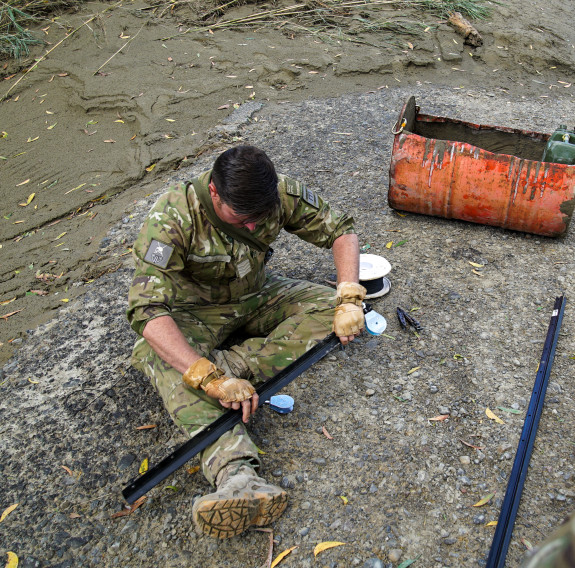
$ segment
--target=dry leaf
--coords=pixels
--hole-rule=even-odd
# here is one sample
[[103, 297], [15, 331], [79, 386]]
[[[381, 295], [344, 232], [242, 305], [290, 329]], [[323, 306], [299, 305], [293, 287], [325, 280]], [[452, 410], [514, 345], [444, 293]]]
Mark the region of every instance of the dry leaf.
[[61, 467], [71, 476], [73, 476], [73, 473], [71, 469], [66, 466], [62, 465]]
[[64, 195], [66, 195], [76, 190], [81, 188], [87, 184], [85, 183], [83, 183], [64, 193]]
[[74, 519], [83, 517], [80, 514], [76, 513], [71, 513], [69, 516], [69, 518]]
[[522, 537], [521, 536], [521, 541], [527, 549], [528, 550], [533, 550], [533, 545], [526, 539]]
[[16, 187], [18, 187], [26, 184], [30, 182], [30, 178], [28, 178], [28, 179], [16, 185]]
[[217, 111], [218, 110], [228, 109], [230, 105], [228, 104], [224, 104], [226, 105], [222, 105], [219, 107], [217, 107]]
[[7, 553], [8, 559], [5, 568], [17, 568], [18, 566], [19, 561], [18, 557], [14, 552], [8, 551]]
[[109, 140], [104, 140], [105, 143], [115, 143], [116, 141], [112, 139], [107, 139]]
[[485, 266], [484, 264], [481, 264], [470, 261], [468, 261], [469, 264], [477, 268], [481, 268]]
[[385, 245], [387, 249], [390, 249], [393, 245], [393, 241], [391, 241], [389, 242]]
[[481, 277], [485, 277], [483, 276], [485, 275], [479, 272], [474, 269], [473, 268], [472, 273], [473, 273]]
[[451, 416], [447, 414], [445, 415], [439, 415], [435, 417], [427, 419], [430, 421], [442, 421], [446, 420]]
[[498, 522], [496, 521], [492, 521], [488, 522], [485, 526], [487, 527], [490, 526], [496, 526]]
[[316, 556], [323, 551], [339, 546], [347, 544], [343, 542], [331, 541], [328, 541], [320, 543], [314, 548], [314, 556]]
[[466, 440], [460, 439], [461, 442], [465, 445], [474, 449], [482, 449], [483, 447], [471, 444], [471, 443], [464, 441]]
[[0, 517], [0, 523], [14, 510], [18, 507], [19, 504], [17, 503], [12, 505], [6, 509], [4, 511]]
[[8, 318], [22, 311], [22, 310], [23, 309], [19, 310], [6, 314], [2, 316], [0, 316], [1, 319], [4, 319], [4, 321], [7, 321]]
[[24, 203], [19, 203], [20, 206], [25, 207], [29, 205], [32, 201], [34, 198], [36, 194], [34, 193], [33, 193], [29, 195], [26, 202]]
[[16, 297], [12, 298], [11, 300], [7, 300], [0, 302], [0, 306], [5, 305], [12, 302], [16, 300]]
[[142, 462], [139, 469], [139, 473], [142, 474], [146, 473], [148, 470], [148, 458], [145, 458]]
[[148, 497], [144, 495], [134, 502], [131, 506], [128, 505], [127, 504], [123, 510], [111, 515], [111, 518], [117, 518], [129, 515], [131, 514], [142, 505], [147, 498]]
[[485, 413], [487, 416], [489, 418], [495, 421], [500, 424], [505, 424], [505, 422], [497, 416], [488, 408], [486, 408]]
[[292, 546], [292, 547], [284, 551], [277, 556], [273, 561], [270, 566], [270, 568], [274, 568], [287, 556], [294, 550], [298, 548], [297, 546]]
[[187, 473], [191, 475], [196, 473], [200, 470], [200, 466], [197, 465], [189, 468], [187, 468]]
[[137, 427], [136, 426], [136, 430], [143, 430], [156, 428], [158, 426], [155, 424], [147, 424], [149, 425], [144, 425]]
[[156, 163], [155, 163], [151, 165], [145, 168], [145, 169], [147, 172], [151, 172], [156, 166]]
[[473, 505], [473, 507], [480, 507], [486, 504], [494, 497], [495, 493], [491, 493], [489, 494]]
[[411, 369], [407, 372], [407, 375], [409, 375], [421, 368], [420, 366], [416, 367], [415, 367]]
[[322, 427], [322, 431], [326, 438], [330, 440], [334, 439], [333, 438], [329, 433], [323, 425]]
[[344, 505], [347, 505], [349, 501], [347, 497], [343, 495], [341, 495], [339, 496], [342, 501], [343, 501]]
[[413, 44], [409, 42], [407, 42], [408, 45], [411, 50], [415, 49], [414, 48]]

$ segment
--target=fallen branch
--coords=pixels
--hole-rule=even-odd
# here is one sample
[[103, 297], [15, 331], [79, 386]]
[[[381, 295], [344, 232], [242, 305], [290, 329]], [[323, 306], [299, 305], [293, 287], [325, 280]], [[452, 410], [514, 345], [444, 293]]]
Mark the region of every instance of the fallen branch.
[[471, 46], [476, 47], [483, 45], [483, 39], [474, 27], [458, 12], [454, 12], [449, 16], [448, 22], [455, 30], [456, 32], [464, 37], [464, 43]]

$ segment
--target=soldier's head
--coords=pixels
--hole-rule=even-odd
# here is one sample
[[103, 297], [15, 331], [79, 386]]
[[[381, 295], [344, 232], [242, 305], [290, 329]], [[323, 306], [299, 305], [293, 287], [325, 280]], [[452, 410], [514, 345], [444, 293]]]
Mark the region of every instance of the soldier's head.
[[278, 179], [273, 163], [263, 151], [253, 146], [244, 145], [232, 148], [221, 154], [214, 163], [210, 185], [210, 192], [216, 213], [224, 221], [235, 226], [248, 228], [253, 231], [256, 223], [273, 214], [279, 206]]

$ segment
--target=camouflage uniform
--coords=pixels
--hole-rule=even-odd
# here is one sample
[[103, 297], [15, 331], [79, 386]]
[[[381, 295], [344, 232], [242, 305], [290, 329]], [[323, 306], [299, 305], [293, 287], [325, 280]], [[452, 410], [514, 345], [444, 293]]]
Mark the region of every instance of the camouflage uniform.
[[[232, 349], [244, 359], [257, 381], [268, 379], [308, 350], [331, 331], [335, 302], [335, 291], [330, 288], [266, 273], [264, 266], [266, 253], [282, 228], [319, 247], [331, 248], [335, 239], [344, 234], [353, 233], [353, 218], [335, 211], [302, 184], [285, 176], [279, 176], [280, 207], [276, 214], [257, 226], [254, 232], [224, 224], [214, 212], [208, 190], [211, 174], [208, 170], [188, 184], [180, 184], [161, 196], [150, 212], [134, 245], [135, 273], [129, 296], [128, 318], [133, 329], [140, 335], [149, 320], [170, 314], [194, 350], [205, 357], [232, 333], [240, 328], [252, 337]], [[181, 374], [163, 361], [142, 337], [135, 344], [131, 363], [149, 377], [176, 424], [192, 437], [225, 412], [218, 402], [199, 390], [192, 389], [183, 384]], [[200, 460], [205, 477], [213, 484], [219, 470], [233, 460], [246, 459], [259, 466], [258, 452], [241, 423], [201, 453]]]
[[574, 515], [560, 527], [541, 545], [536, 550], [522, 565], [522, 568], [573, 568], [575, 565], [575, 515]]

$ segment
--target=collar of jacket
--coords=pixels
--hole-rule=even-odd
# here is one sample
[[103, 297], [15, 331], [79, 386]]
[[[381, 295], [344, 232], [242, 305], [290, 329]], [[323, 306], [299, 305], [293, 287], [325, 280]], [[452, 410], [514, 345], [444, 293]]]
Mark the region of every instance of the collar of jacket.
[[233, 239], [243, 243], [251, 248], [260, 252], [267, 252], [269, 246], [256, 239], [250, 231], [238, 228], [226, 223], [219, 218], [215, 212], [208, 186], [211, 176], [211, 171], [208, 171], [193, 179], [192, 183], [199, 200], [206, 213], [206, 215], [211, 224]]

